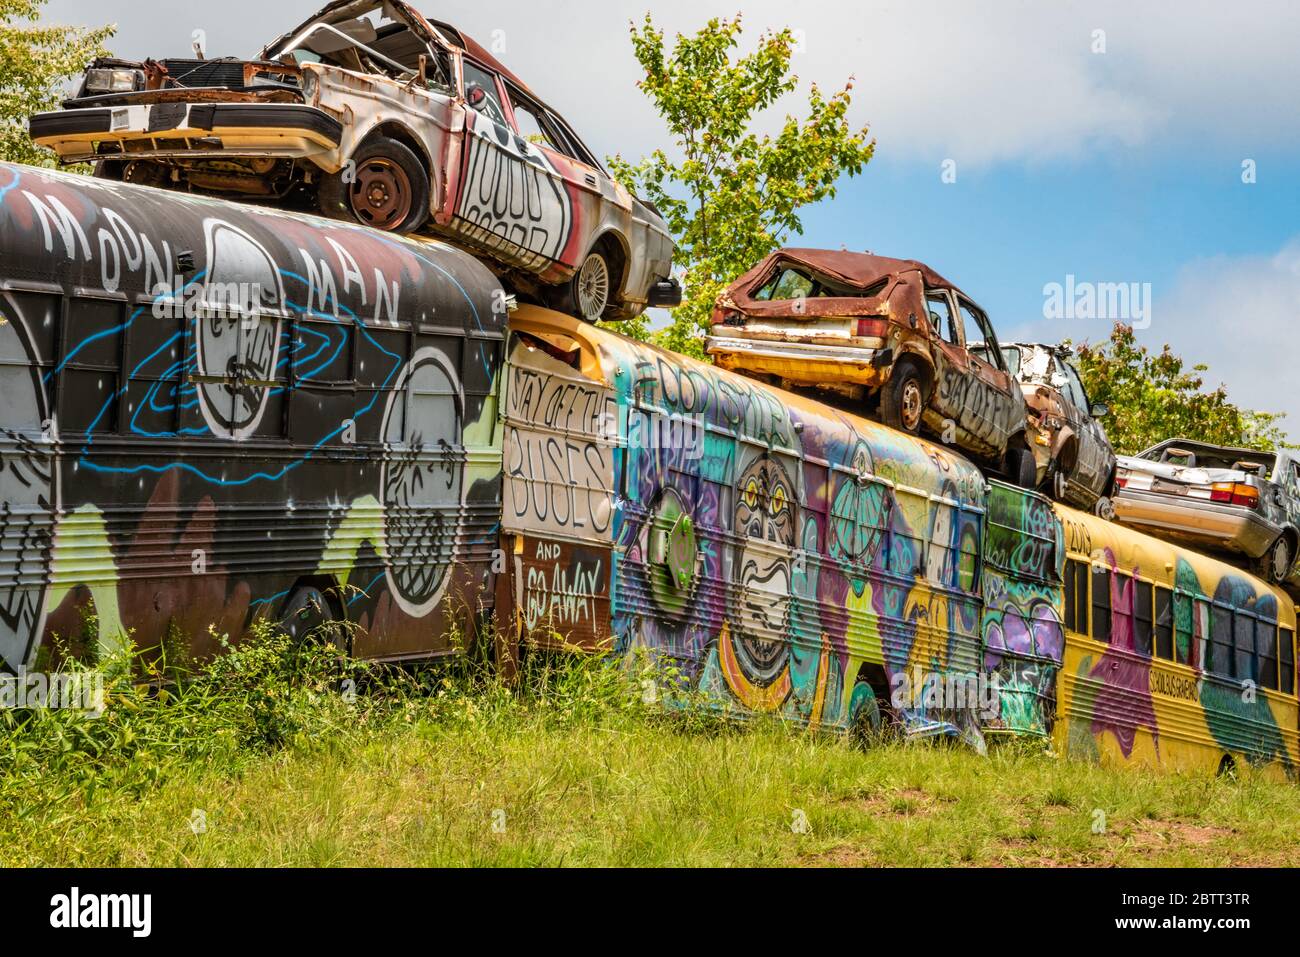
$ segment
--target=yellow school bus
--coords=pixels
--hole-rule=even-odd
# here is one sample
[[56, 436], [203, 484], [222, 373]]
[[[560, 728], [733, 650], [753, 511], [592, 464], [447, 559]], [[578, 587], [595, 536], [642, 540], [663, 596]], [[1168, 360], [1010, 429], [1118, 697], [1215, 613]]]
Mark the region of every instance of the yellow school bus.
[[1058, 680], [1054, 746], [1064, 755], [1118, 765], [1146, 765], [1176, 771], [1222, 773], [1249, 766], [1271, 777], [1296, 778], [1297, 759], [1296, 608], [1287, 595], [1230, 565], [1078, 511], [1057, 506], [1064, 528], [1066, 557], [1062, 606], [1066, 648]]

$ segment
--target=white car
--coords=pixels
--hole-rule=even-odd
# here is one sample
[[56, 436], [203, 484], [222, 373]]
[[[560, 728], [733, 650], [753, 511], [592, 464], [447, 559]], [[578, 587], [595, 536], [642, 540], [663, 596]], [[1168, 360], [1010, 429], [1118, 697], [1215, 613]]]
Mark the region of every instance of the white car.
[[34, 115], [28, 120], [32, 139], [53, 149], [63, 163], [97, 163], [97, 175], [148, 185], [309, 207], [383, 230], [432, 233], [476, 252], [525, 295], [589, 320], [631, 318], [648, 306], [677, 306], [682, 290], [670, 273], [674, 243], [659, 212], [613, 180], [568, 124], [482, 46], [449, 24], [428, 20], [401, 0], [344, 0], [329, 5], [249, 59], [96, 60], [86, 72], [79, 92], [62, 110]]

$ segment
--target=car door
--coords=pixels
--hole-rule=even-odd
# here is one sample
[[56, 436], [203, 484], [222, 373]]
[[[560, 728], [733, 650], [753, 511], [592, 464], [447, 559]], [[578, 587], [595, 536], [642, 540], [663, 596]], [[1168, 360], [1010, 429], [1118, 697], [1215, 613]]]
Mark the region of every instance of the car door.
[[537, 273], [543, 272], [562, 254], [572, 227], [573, 209], [562, 179], [536, 145], [529, 142], [512, 127], [504, 85], [493, 71], [468, 57], [462, 57], [462, 84], [467, 116], [461, 177], [455, 217], [449, 227], [471, 245], [482, 248], [506, 264]]
[[1067, 361], [1058, 359], [1057, 365], [1066, 380], [1063, 392], [1072, 407], [1071, 415], [1072, 425], [1078, 438], [1078, 459], [1074, 478], [1088, 488], [1101, 492], [1109, 466], [1110, 449], [1102, 426], [1091, 414], [1090, 401], [1075, 367]]
[[999, 452], [1004, 450], [1018, 419], [1017, 410], [1023, 410], [1023, 401], [1019, 384], [1010, 375], [991, 324], [985, 314], [964, 297], [958, 296], [957, 301], [967, 338], [978, 336], [987, 346], [983, 356], [970, 354], [970, 363], [972, 383], [967, 403], [970, 422], [966, 427], [982, 440], [987, 442]]
[[964, 331], [950, 291], [943, 289], [925, 289], [925, 306], [930, 325], [936, 378], [933, 394], [930, 399], [930, 408], [942, 417], [960, 424], [967, 401], [970, 376], [970, 356], [966, 349]]
[[611, 205], [618, 205], [612, 182], [564, 123], [551, 111], [508, 82], [507, 89], [515, 129], [528, 143], [536, 148], [538, 159], [544, 162], [549, 174], [564, 193], [571, 206], [568, 232], [557, 245], [558, 251], [552, 258], [576, 269], [593, 244], [595, 231], [607, 220]]

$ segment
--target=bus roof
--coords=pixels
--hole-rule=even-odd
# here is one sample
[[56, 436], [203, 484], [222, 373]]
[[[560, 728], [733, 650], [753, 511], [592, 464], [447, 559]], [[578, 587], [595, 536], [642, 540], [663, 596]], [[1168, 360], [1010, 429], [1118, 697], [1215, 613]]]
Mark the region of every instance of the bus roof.
[[[700, 361], [587, 324], [565, 315], [532, 306], [520, 306], [511, 317], [510, 329], [545, 337], [572, 350], [577, 344], [583, 346], [576, 360], [583, 374], [616, 389], [626, 389], [633, 379], [661, 381], [666, 374], [678, 382], [687, 380], [690, 397], [679, 404], [693, 406], [679, 411], [708, 413], [720, 403], [744, 404], [746, 396], [761, 396], [766, 408], [787, 410], [799, 438], [783, 446], [785, 451], [816, 460], [815, 450], [835, 447], [853, 449], [861, 441], [869, 448], [875, 473], [902, 488], [953, 501], [972, 511], [984, 511], [986, 483], [978, 468], [954, 450], [893, 430], [883, 425]], [[763, 436], [749, 435], [750, 441], [764, 441]], [[782, 450], [781, 443], [773, 441], [773, 450]]]
[[321, 318], [397, 326], [415, 322], [472, 337], [501, 338], [506, 324], [498, 279], [471, 255], [440, 242], [411, 240], [340, 221], [0, 162], [0, 289], [61, 291], [160, 307], [195, 299], [208, 303], [218, 294], [240, 295], [242, 303], [256, 289], [260, 309], [283, 314], [297, 311]]

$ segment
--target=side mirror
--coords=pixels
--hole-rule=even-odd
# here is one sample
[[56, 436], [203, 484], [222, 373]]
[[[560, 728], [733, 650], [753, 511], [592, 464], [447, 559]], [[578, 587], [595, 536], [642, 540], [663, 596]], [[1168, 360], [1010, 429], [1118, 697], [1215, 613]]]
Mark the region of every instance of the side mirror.
[[468, 89], [466, 98], [469, 105], [476, 108], [482, 104], [486, 98], [486, 95], [480, 87], [475, 86]]
[[1108, 416], [1109, 412], [1109, 407], [1103, 403], [1094, 403], [1091, 408], [1090, 413], [1093, 418], [1102, 418]]

